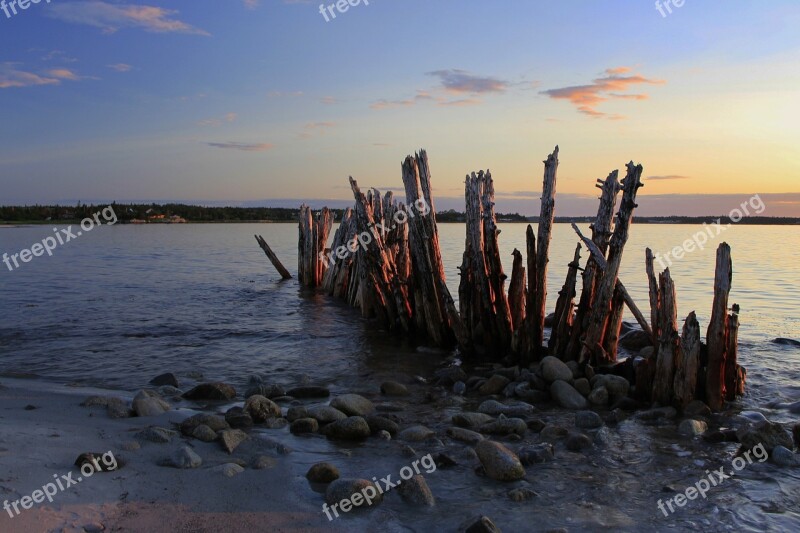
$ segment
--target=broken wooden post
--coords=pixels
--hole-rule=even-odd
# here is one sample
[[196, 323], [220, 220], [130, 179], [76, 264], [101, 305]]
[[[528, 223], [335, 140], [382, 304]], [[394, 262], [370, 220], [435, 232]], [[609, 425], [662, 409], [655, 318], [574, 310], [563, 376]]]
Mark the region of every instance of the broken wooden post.
[[309, 287], [317, 287], [321, 285], [327, 265], [324, 255], [325, 248], [332, 225], [332, 218], [330, 210], [326, 207], [315, 217], [310, 206], [302, 205], [300, 209], [299, 239], [298, 250], [298, 276], [302, 284]]
[[681, 341], [677, 328], [677, 307], [675, 287], [668, 268], [659, 277], [659, 298], [661, 302], [658, 321], [660, 334], [653, 387], [653, 400], [658, 402], [663, 406], [672, 405], [676, 363], [681, 360]]
[[616, 361], [618, 353], [618, 346], [623, 319], [623, 313], [625, 305], [625, 299], [627, 292], [622, 285], [618, 282], [614, 291], [611, 302], [611, 311], [607, 323], [606, 330], [603, 337], [603, 348], [609, 359]]
[[722, 409], [725, 397], [725, 369], [727, 345], [728, 340], [726, 335], [728, 299], [732, 281], [732, 263], [730, 246], [726, 243], [720, 243], [717, 252], [714, 291], [714, 298], [710, 322], [707, 330], [706, 341], [708, 349], [708, 361], [706, 377], [706, 399], [709, 407], [716, 412]]
[[633, 216], [633, 212], [636, 206], [635, 200], [639, 188], [643, 186], [641, 182], [642, 165], [634, 165], [632, 161], [627, 164], [627, 174], [623, 182], [623, 195], [615, 229], [609, 243], [609, 249], [606, 268], [598, 285], [596, 298], [593, 303], [589, 324], [580, 358], [580, 362], [589, 361], [599, 364], [609, 364], [616, 362], [603, 351], [603, 339], [611, 310], [610, 305], [617, 282], [623, 254]]
[[565, 359], [566, 348], [570, 338], [574, 319], [574, 311], [576, 291], [577, 273], [580, 267], [580, 252], [582, 248], [578, 243], [573, 260], [568, 266], [568, 272], [564, 285], [559, 293], [559, 297], [556, 303], [554, 323], [551, 329], [551, 335], [548, 344], [549, 354]]
[[739, 305], [735, 304], [732, 307], [732, 311], [727, 318], [727, 330], [726, 335], [727, 339], [725, 369], [725, 396], [727, 401], [734, 401], [736, 396], [744, 393], [746, 371], [737, 363], [738, 355], [738, 337], [739, 321], [738, 317], [739, 309]]
[[278, 258], [261, 235], [254, 235], [259, 245], [265, 253], [273, 265], [279, 273], [284, 280], [291, 279], [292, 277], [288, 271], [282, 264]]
[[697, 320], [694, 310], [687, 317], [684, 324], [681, 339], [681, 360], [677, 366], [674, 381], [674, 400], [675, 406], [682, 410], [694, 399], [697, 389], [697, 382], [700, 365], [700, 352], [701, 348], [700, 331], [700, 326]]
[[508, 298], [512, 321], [512, 329], [520, 328], [525, 317], [526, 288], [525, 287], [525, 268], [523, 264], [522, 254], [515, 248], [512, 254], [513, 260], [511, 281], [509, 285]]
[[557, 145], [554, 150], [544, 162], [545, 168], [544, 172], [540, 214], [537, 233], [536, 268], [536, 285], [528, 288], [528, 296], [533, 299], [532, 310], [532, 321], [531, 342], [534, 353], [523, 354], [523, 363], [530, 363], [532, 357], [537, 358], [541, 355], [546, 312], [547, 284], [547, 276], [549, 257], [549, 250], [555, 213], [554, 213], [559, 149]]
[[659, 337], [658, 321], [659, 311], [659, 296], [658, 283], [655, 275], [654, 264], [654, 256], [651, 248], [646, 248], [646, 273], [648, 278], [649, 296], [651, 315], [652, 333], [651, 337], [654, 345], [657, 349]]

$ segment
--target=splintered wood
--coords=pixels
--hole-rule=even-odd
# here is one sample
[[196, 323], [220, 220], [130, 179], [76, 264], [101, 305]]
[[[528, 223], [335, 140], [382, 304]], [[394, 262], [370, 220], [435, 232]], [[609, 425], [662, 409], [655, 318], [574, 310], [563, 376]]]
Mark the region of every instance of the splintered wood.
[[[545, 347], [545, 324], [549, 255], [554, 219], [559, 148], [545, 159], [540, 213], [536, 232], [527, 225], [525, 253], [514, 249], [508, 290], [500, 250], [493, 177], [489, 170], [470, 173], [465, 179], [465, 245], [459, 269], [458, 303], [448, 290], [440, 248], [428, 158], [424, 150], [400, 163], [406, 203], [372, 188], [365, 195], [353, 178], [349, 178], [355, 206], [345, 211], [329, 249], [325, 247], [333, 220], [327, 208], [315, 215], [308, 206], [301, 206], [298, 275], [303, 286], [316, 287], [361, 309], [363, 317], [377, 320], [386, 329], [420, 337], [439, 347], [457, 346], [461, 354], [528, 366], [547, 354], [582, 365], [607, 366], [616, 364], [626, 306], [651, 344], [634, 362], [636, 397], [682, 408], [695, 399], [705, 400], [715, 411], [744, 392], [746, 373], [737, 360], [739, 306], [727, 307], [732, 275], [729, 245], [723, 243], [718, 250], [713, 309], [704, 346], [695, 312], [690, 313], [678, 331], [676, 288], [668, 269], [656, 275], [652, 250], [647, 250], [644, 268], [649, 288], [650, 317], [644, 316], [619, 277], [624, 251], [632, 227], [643, 167], [629, 162], [622, 182], [616, 169], [595, 185], [601, 190], [599, 206], [587, 238], [574, 223], [578, 241], [562, 287], [557, 296], [550, 335]], [[270, 259], [269, 247], [257, 237]], [[615, 218], [618, 193], [623, 192]], [[588, 251], [581, 268], [581, 251]], [[576, 286], [581, 273], [580, 296]]]

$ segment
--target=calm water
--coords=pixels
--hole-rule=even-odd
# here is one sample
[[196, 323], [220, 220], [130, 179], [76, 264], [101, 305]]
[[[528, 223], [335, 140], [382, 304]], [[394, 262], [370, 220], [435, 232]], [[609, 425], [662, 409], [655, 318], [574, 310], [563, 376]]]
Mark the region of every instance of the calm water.
[[[166, 371], [228, 381], [242, 388], [251, 373], [267, 374], [270, 380], [291, 385], [304, 379], [327, 384], [335, 391], [372, 389], [385, 377], [428, 375], [437, 362], [428, 350], [388, 336], [361, 319], [358, 312], [328, 298], [300, 288], [295, 280], [282, 283], [252, 236], [261, 233], [292, 273], [296, 271], [296, 226], [292, 224], [221, 224], [217, 225], [119, 226], [99, 228], [57, 249], [53, 257], [38, 257], [11, 273], [0, 263], [0, 373], [135, 391], [155, 375]], [[662, 485], [685, 486], [700, 478], [722, 448], [697, 447], [689, 459], [677, 458], [673, 432], [622, 425], [611, 435], [615, 453], [572, 466], [550, 465], [536, 469], [537, 519], [542, 527], [601, 526], [628, 529], [646, 523], [655, 528], [753, 529], [765, 521], [776, 529], [798, 526], [798, 474], [767, 470], [736, 481], [719, 501], [724, 510], [709, 501], [682, 511], [676, 522], [660, 522], [653, 509]], [[678, 290], [680, 320], [694, 309], [705, 331], [711, 306], [716, 246], [723, 238], [733, 246], [734, 276], [731, 303], [741, 304], [741, 361], [748, 369], [750, 390], [742, 406], [756, 409], [773, 400], [800, 400], [800, 349], [770, 343], [776, 337], [800, 338], [800, 227], [739, 226], [727, 230], [704, 251], [693, 252], [670, 268]], [[520, 507], [480, 487], [470, 472], [459, 478], [436, 473], [429, 480], [434, 492], [443, 496], [435, 516], [387, 510], [373, 516], [391, 530], [401, 522], [423, 531], [434, 517], [464, 518], [463, 500], [473, 502], [469, 514], [486, 513], [496, 518]], [[663, 254], [703, 228], [678, 225], [634, 225], [620, 276], [645, 314], [649, 316], [644, 259], [646, 245]], [[556, 225], [551, 250], [548, 311], [552, 310], [577, 241], [569, 225]], [[464, 234], [463, 224], [442, 224], [440, 236], [450, 289], [456, 295]], [[48, 225], [18, 228], [0, 228], [0, 252], [15, 253], [52, 234]], [[502, 224], [501, 246], [509, 275], [513, 247], [524, 250], [524, 224]], [[327, 442], [305, 439], [295, 445], [311, 463], [332, 450]], [[414, 413], [430, 425], [446, 427], [447, 409], [435, 406], [440, 422], [429, 420], [435, 407], [419, 405]], [[523, 513], [500, 522], [520, 531], [530, 518]], [[767, 412], [775, 420], [789, 421], [784, 411]], [[369, 457], [354, 453], [353, 461], [371, 465]], [[770, 511], [770, 504], [793, 511]]]

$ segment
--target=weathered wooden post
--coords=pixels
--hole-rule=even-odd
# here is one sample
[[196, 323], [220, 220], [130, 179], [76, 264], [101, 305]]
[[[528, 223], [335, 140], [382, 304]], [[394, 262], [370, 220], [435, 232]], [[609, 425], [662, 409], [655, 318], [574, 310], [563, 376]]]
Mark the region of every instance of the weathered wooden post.
[[293, 277], [283, 265], [264, 239], [259, 235], [255, 235], [256, 241], [265, 253], [268, 258], [284, 280], [290, 279]]
[[732, 263], [730, 246], [726, 243], [720, 243], [717, 252], [714, 291], [714, 298], [711, 317], [707, 332], [706, 341], [708, 349], [708, 362], [706, 380], [706, 397], [708, 405], [712, 410], [717, 411], [722, 409], [725, 397], [725, 370], [727, 346], [728, 340], [726, 334], [728, 299], [732, 281]]
[[653, 387], [653, 400], [658, 401], [661, 405], [666, 406], [672, 404], [675, 373], [675, 369], [681, 359], [681, 340], [678, 333], [677, 324], [677, 314], [676, 291], [669, 270], [667, 268], [659, 277], [659, 298], [661, 302], [658, 321], [660, 334]]
[[572, 329], [575, 325], [573, 322], [576, 291], [577, 273], [580, 267], [580, 252], [582, 248], [578, 243], [573, 260], [568, 266], [568, 271], [566, 279], [558, 298], [555, 309], [555, 317], [553, 325], [551, 329], [551, 336], [548, 344], [549, 354], [563, 358], [569, 341]]
[[700, 337], [700, 326], [697, 320], [695, 312], [691, 312], [685, 321], [681, 339], [681, 360], [677, 366], [674, 381], [674, 395], [676, 407], [683, 409], [695, 398], [700, 361], [701, 342]]

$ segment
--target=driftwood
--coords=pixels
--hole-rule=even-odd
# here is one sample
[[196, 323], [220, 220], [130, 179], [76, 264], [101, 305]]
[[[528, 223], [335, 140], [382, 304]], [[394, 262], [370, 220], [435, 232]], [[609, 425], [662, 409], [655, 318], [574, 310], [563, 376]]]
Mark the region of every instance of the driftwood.
[[635, 200], [639, 188], [643, 186], [641, 182], [642, 166], [630, 162], [627, 166], [627, 174], [623, 182], [623, 195], [616, 225], [610, 241], [606, 268], [597, 287], [597, 292], [589, 319], [589, 323], [580, 358], [581, 361], [590, 361], [597, 364], [609, 364], [615, 362], [615, 357], [605, 353], [603, 346], [604, 336], [607, 330], [609, 316], [611, 311], [611, 302], [618, 279], [624, 248], [627, 241], [634, 210], [636, 206]]
[[568, 266], [567, 276], [556, 303], [554, 324], [551, 329], [551, 336], [548, 344], [549, 352], [553, 355], [564, 356], [569, 342], [574, 324], [574, 313], [576, 290], [577, 273], [580, 267], [580, 257], [581, 245], [578, 243], [573, 260]]
[[674, 381], [674, 396], [676, 407], [683, 409], [695, 398], [700, 362], [701, 343], [700, 338], [700, 327], [694, 311], [686, 318], [683, 328], [680, 351], [681, 359], [676, 365], [676, 369]]
[[663, 405], [668, 405], [672, 402], [674, 384], [675, 370], [681, 359], [681, 340], [678, 333], [677, 324], [677, 307], [675, 287], [667, 268], [660, 276], [659, 285], [659, 299], [661, 303], [659, 311], [658, 329], [660, 333], [653, 389], [653, 399]]
[[327, 266], [324, 256], [325, 247], [332, 225], [332, 216], [329, 208], [323, 208], [316, 217], [310, 207], [303, 205], [300, 209], [300, 216], [298, 254], [298, 276], [303, 284], [309, 287], [317, 287], [321, 285]]
[[732, 266], [730, 246], [726, 243], [721, 243], [717, 251], [716, 268], [714, 290], [714, 298], [711, 317], [707, 332], [706, 339], [708, 350], [708, 361], [706, 387], [706, 400], [711, 409], [717, 411], [723, 407], [725, 396], [725, 369], [727, 346], [727, 319], [728, 299], [732, 281]]
[[735, 303], [732, 307], [732, 312], [728, 315], [726, 336], [727, 338], [727, 350], [725, 364], [725, 394], [726, 400], [731, 401], [735, 400], [736, 396], [744, 394], [746, 375], [746, 370], [737, 363], [738, 355], [738, 334], [739, 322], [738, 315], [740, 308]]
[[517, 329], [521, 326], [525, 317], [526, 289], [525, 284], [525, 268], [523, 264], [522, 254], [515, 248], [511, 256], [513, 257], [511, 281], [509, 285], [508, 298], [512, 321], [512, 329]]
[[653, 345], [657, 347], [659, 335], [658, 323], [659, 307], [659, 292], [657, 279], [655, 275], [654, 264], [654, 256], [651, 248], [646, 248], [646, 273], [648, 278], [652, 331], [651, 337], [653, 340]]
[[290, 279], [293, 277], [283, 265], [264, 239], [259, 235], [254, 235], [256, 240], [271, 262], [284, 280]]

